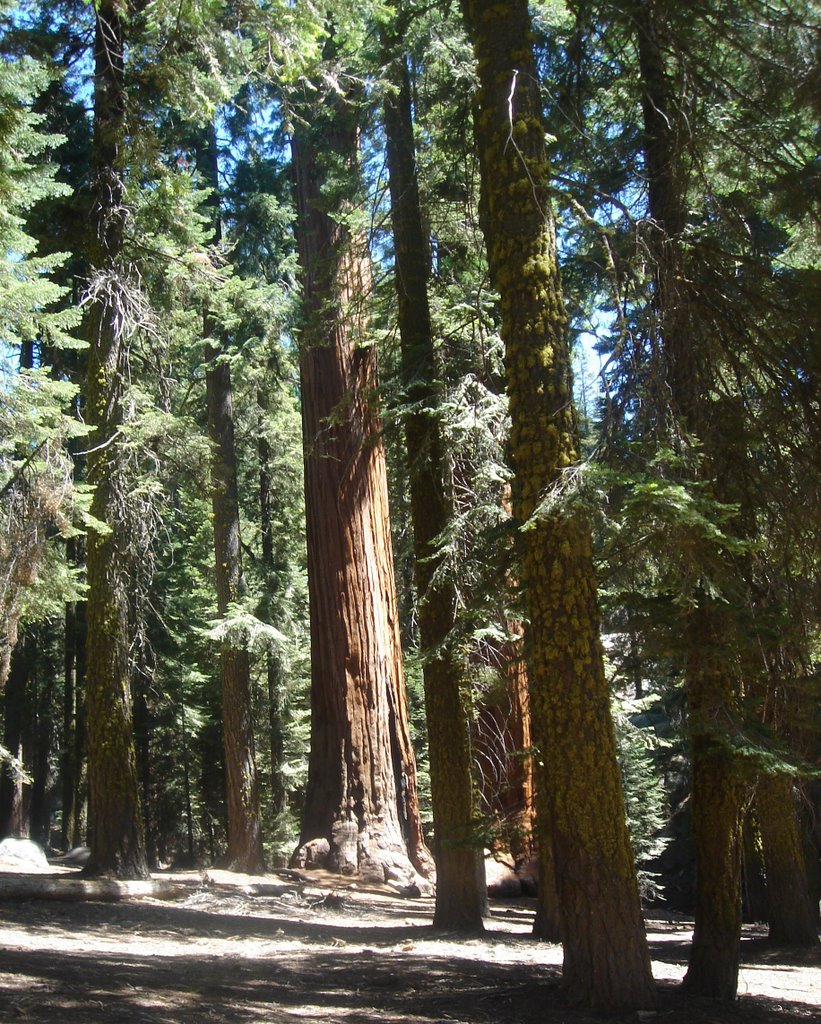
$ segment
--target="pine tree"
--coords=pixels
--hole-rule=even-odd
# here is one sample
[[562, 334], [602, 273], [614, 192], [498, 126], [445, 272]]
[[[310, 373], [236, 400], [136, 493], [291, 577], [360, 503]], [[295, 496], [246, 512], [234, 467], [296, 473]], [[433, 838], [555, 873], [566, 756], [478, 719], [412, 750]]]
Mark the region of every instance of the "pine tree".
[[[650, 246], [654, 262], [654, 296], [665, 376], [675, 419], [686, 438], [697, 438], [703, 446], [703, 459], [696, 469], [697, 478], [706, 480], [706, 493], [726, 507], [735, 504], [722, 527], [731, 542], [720, 563], [722, 577], [752, 583], [750, 557], [731, 551], [755, 536], [757, 497], [745, 476], [754, 472], [747, 453], [750, 434], [741, 394], [717, 404], [712, 396], [720, 384], [723, 360], [734, 361], [732, 329], [727, 329], [710, 274], [714, 269], [707, 260], [708, 273], [693, 274], [688, 239], [687, 189], [698, 170], [697, 140], [693, 128], [699, 93], [684, 91], [674, 100], [673, 85], [665, 65], [665, 54], [681, 27], [669, 22], [656, 4], [646, 3], [635, 9], [638, 58], [643, 90], [644, 151], [648, 177], [648, 205], [652, 219]], [[750, 674], [745, 686], [749, 693], [762, 668], [746, 655], [741, 638], [743, 591], [735, 595], [733, 614], [727, 615], [728, 605], [703, 588], [694, 593], [691, 611], [685, 617], [686, 667], [693, 764], [693, 820], [698, 876], [695, 938], [685, 984], [693, 991], [730, 1000], [736, 995], [740, 929], [741, 805], [746, 784], [732, 745], [742, 710], [743, 675]], [[746, 333], [746, 344], [756, 347], [758, 329], [749, 320], [740, 333]]]
[[[818, 549], [813, 529], [797, 540], [794, 512], [817, 489], [818, 475], [807, 460], [817, 426], [804, 401], [802, 378], [813, 359], [805, 350], [805, 312], [814, 285], [807, 267], [806, 213], [795, 218], [812, 152], [804, 32], [812, 19], [804, 5], [761, 5], [743, 2], [726, 7], [703, 2], [678, 11], [657, 3], [572, 4], [576, 19], [563, 62], [557, 54], [558, 148], [571, 172], [562, 179], [572, 214], [572, 283], [591, 303], [607, 293], [612, 327], [602, 450], [611, 469], [609, 514], [617, 510], [606, 569], [624, 583], [614, 599], [619, 623], [629, 614], [633, 639], [646, 661], [663, 654], [692, 684], [692, 737], [697, 760], [694, 807], [702, 839], [699, 920], [690, 986], [723, 998], [734, 998], [739, 908], [739, 804], [755, 764], [796, 761], [788, 733], [754, 721], [792, 675], [779, 652], [786, 631], [806, 650], [813, 604], [797, 597], [796, 565]], [[643, 536], [642, 553], [630, 549], [635, 535]], [[790, 138], [790, 156], [782, 160], [784, 138]]]
[[[35, 617], [46, 596], [50, 614], [53, 594], [77, 592], [48, 535], [56, 527], [58, 535], [73, 532], [75, 491], [67, 446], [70, 439], [84, 434], [82, 426], [65, 413], [76, 390], [68, 382], [53, 379], [44, 359], [62, 348], [82, 345], [69, 333], [79, 320], [76, 310], [54, 308], [66, 292], [54, 279], [68, 254], [42, 255], [27, 223], [39, 203], [67, 193], [68, 189], [55, 181], [56, 166], [41, 162], [43, 151], [62, 144], [64, 137], [43, 130], [42, 117], [33, 112], [33, 103], [50, 83], [46, 69], [28, 57], [0, 60], [0, 334], [8, 352], [4, 362], [3, 399], [0, 405], [0, 502], [5, 525], [0, 541], [0, 690], [5, 682], [21, 616]], [[4, 26], [13, 5], [0, 3], [0, 23]]]
[[459, 601], [453, 581], [443, 576], [437, 541], [446, 532], [454, 513], [450, 469], [443, 442], [440, 409], [442, 386], [436, 366], [427, 288], [429, 249], [423, 231], [415, 163], [410, 82], [406, 56], [389, 54], [398, 40], [388, 40], [390, 84], [384, 107], [389, 178], [404, 398], [409, 407], [405, 420], [420, 641], [422, 650], [435, 843], [436, 881], [435, 928], [481, 932], [486, 903], [481, 852], [476, 845], [470, 726], [466, 704], [467, 664], [452, 635]]
[[514, 468], [514, 513], [522, 526], [522, 577], [529, 613], [529, 674], [535, 738], [544, 768], [550, 811], [550, 826], [564, 936], [564, 981], [575, 998], [608, 1009], [653, 1005], [655, 997], [633, 863], [626, 828], [607, 683], [604, 677], [589, 526], [577, 516], [552, 509], [545, 490], [560, 484], [563, 472], [578, 460], [578, 440], [572, 393], [568, 339], [558, 271], [545, 144], [530, 19], [526, 3], [499, 5], [465, 2], [462, 8], [476, 54], [479, 85], [475, 126], [485, 197], [485, 232], [492, 281], [499, 292], [511, 419], [511, 452]]
[[93, 223], [93, 275], [89, 284], [90, 305], [88, 319], [90, 347], [87, 384], [87, 417], [92, 427], [87, 474], [95, 489], [91, 512], [97, 523], [88, 537], [88, 650], [87, 679], [88, 751], [90, 795], [91, 856], [86, 873], [124, 878], [147, 878], [148, 870], [134, 746], [129, 664], [130, 630], [128, 583], [123, 571], [129, 564], [129, 537], [124, 514], [124, 481], [121, 457], [121, 440], [126, 334], [129, 329], [129, 284], [122, 262], [125, 221], [123, 149], [126, 131], [124, 78], [125, 40], [132, 8], [114, 0], [103, 0], [96, 12], [94, 52]]

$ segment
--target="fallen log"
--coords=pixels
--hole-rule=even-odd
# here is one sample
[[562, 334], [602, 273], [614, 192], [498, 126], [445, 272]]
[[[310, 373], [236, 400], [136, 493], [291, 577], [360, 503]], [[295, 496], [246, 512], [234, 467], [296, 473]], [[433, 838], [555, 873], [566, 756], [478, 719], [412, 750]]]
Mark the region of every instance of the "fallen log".
[[59, 874], [49, 875], [0, 872], [0, 902], [38, 899], [68, 901], [89, 901], [116, 902], [128, 899], [149, 897], [156, 899], [170, 900], [184, 897], [191, 892], [193, 886], [167, 880], [123, 881], [108, 879], [84, 879], [71, 875]]

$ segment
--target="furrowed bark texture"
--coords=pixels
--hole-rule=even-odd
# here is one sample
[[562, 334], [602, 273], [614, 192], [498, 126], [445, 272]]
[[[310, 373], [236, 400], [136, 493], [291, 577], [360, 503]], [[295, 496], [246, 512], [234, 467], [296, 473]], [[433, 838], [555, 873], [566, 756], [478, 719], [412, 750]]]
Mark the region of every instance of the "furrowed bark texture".
[[756, 789], [756, 808], [762, 840], [767, 885], [769, 930], [768, 939], [771, 944], [779, 946], [816, 946], [819, 942], [816, 920], [812, 905], [792, 779], [786, 774], [760, 775]]
[[[228, 869], [250, 873], [262, 872], [265, 868], [261, 829], [258, 779], [256, 770], [249, 652], [227, 636], [221, 643], [220, 668], [228, 821], [228, 846], [224, 860]], [[214, 534], [215, 578], [218, 611], [221, 618], [227, 617], [231, 605], [240, 601], [244, 587], [243, 578], [232, 389], [230, 367], [219, 343], [212, 339], [206, 346], [206, 395], [209, 439], [211, 443], [211, 492]], [[198, 164], [210, 187], [217, 242], [220, 236], [218, 160], [215, 129], [210, 125], [207, 140], [198, 150]], [[206, 330], [213, 335], [220, 330], [211, 317], [206, 315]]]
[[514, 513], [522, 525], [522, 576], [530, 619], [527, 641], [533, 730], [545, 771], [538, 783], [546, 787], [564, 937], [564, 983], [576, 999], [609, 1010], [652, 1006], [655, 998], [632, 855], [627, 834], [608, 688], [604, 675], [589, 527], [575, 517], [548, 511], [532, 519], [546, 492], [578, 458], [570, 373], [570, 353], [558, 270], [541, 107], [526, 0], [501, 5], [483, 0], [464, 0], [462, 6], [476, 55], [479, 80], [476, 132], [485, 197], [485, 229], [492, 282], [500, 296], [511, 420], [511, 450], [514, 467]]
[[121, 147], [125, 132], [125, 101], [123, 79], [125, 4], [112, 0], [101, 0], [96, 13], [93, 155], [94, 229], [95, 270], [99, 277], [96, 297], [91, 306], [86, 416], [92, 427], [87, 477], [96, 488], [90, 512], [108, 528], [107, 533], [89, 530], [87, 558], [87, 701], [90, 838], [91, 856], [84, 873], [126, 879], [148, 878], [133, 733], [129, 670], [129, 612], [124, 568], [128, 563], [128, 538], [125, 524], [125, 489], [117, 436], [121, 425], [125, 328], [119, 296], [124, 220], [124, 188], [121, 164]]
[[535, 854], [535, 806], [532, 759], [523, 754], [532, 747], [528, 682], [522, 642], [523, 630], [521, 623], [508, 621], [503, 625], [508, 632], [519, 634], [520, 639], [487, 644], [490, 655], [488, 661], [502, 673], [505, 687], [492, 695], [478, 708], [475, 724], [475, 761], [479, 769], [479, 789], [482, 812], [501, 825], [500, 847], [519, 864], [527, 863]]
[[727, 730], [733, 716], [737, 697], [735, 677], [710, 653], [720, 650], [720, 640], [713, 634], [714, 624], [711, 608], [704, 613], [694, 612], [687, 627], [689, 655], [686, 672], [692, 764], [692, 786], [691, 809], [697, 876], [695, 926], [685, 986], [698, 994], [729, 1001], [736, 998], [740, 949], [741, 913], [741, 810], [744, 788], [735, 769], [733, 753], [727, 741]]
[[[696, 994], [732, 1001], [736, 998], [741, 924], [741, 810], [744, 793], [728, 740], [738, 708], [738, 666], [725, 655], [730, 646], [721, 623], [722, 611], [708, 595], [700, 595], [698, 606], [689, 613], [683, 627], [688, 649], [686, 672], [693, 767], [692, 814], [697, 876], [697, 899], [693, 945], [684, 984]], [[703, 440], [708, 454], [711, 448], [710, 411], [705, 399], [710, 382], [696, 314], [697, 298], [682, 291], [682, 283], [687, 277], [679, 238], [686, 224], [686, 182], [681, 155], [685, 125], [672, 105], [660, 37], [661, 13], [655, 0], [636, 3], [635, 18], [643, 93], [644, 146], [650, 209], [655, 232], [651, 240], [655, 261], [655, 296], [672, 412], [686, 432]]]
[[487, 907], [482, 851], [473, 837], [475, 816], [470, 724], [466, 704], [466, 664], [450, 637], [457, 611], [457, 594], [452, 580], [434, 578], [441, 562], [435, 539], [444, 533], [453, 514], [450, 466], [444, 448], [437, 411], [442, 399], [435, 357], [427, 291], [429, 248], [423, 232], [416, 173], [409, 75], [405, 55], [392, 63], [395, 90], [385, 100], [385, 122], [394, 243], [403, 386], [410, 409], [405, 418], [420, 642], [425, 658], [423, 667], [434, 827], [437, 888], [433, 926], [451, 931], [480, 932]]
[[331, 101], [312, 129], [298, 128], [292, 141], [297, 211], [297, 235], [304, 290], [304, 319], [300, 366], [301, 374], [310, 613], [312, 646], [312, 719], [308, 785], [297, 863], [313, 857], [308, 842], [331, 870], [346, 873], [359, 872], [371, 878], [411, 881], [417, 871], [426, 874], [430, 866], [419, 815], [415, 760], [411, 744], [400, 644], [389, 522], [386, 467], [376, 408], [376, 351], [364, 338], [364, 311], [371, 283], [365, 239], [347, 227], [344, 200], [329, 215], [322, 187], [328, 170], [319, 160], [312, 132], [322, 130], [322, 147], [344, 176], [357, 174], [357, 133], [352, 114], [343, 101]]

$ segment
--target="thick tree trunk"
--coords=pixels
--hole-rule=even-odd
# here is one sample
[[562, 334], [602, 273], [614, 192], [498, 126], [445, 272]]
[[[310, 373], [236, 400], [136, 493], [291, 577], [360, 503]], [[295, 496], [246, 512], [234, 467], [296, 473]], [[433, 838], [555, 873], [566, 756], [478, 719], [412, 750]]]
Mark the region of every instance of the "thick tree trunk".
[[[258, 778], [256, 769], [253, 712], [249, 651], [226, 636], [221, 643], [220, 664], [228, 821], [228, 846], [225, 859], [228, 869], [250, 873], [265, 871], [261, 828]], [[209, 439], [211, 443], [211, 490], [214, 536], [216, 593], [219, 616], [225, 618], [244, 592], [232, 389], [230, 367], [219, 343], [211, 338], [206, 345], [206, 394]], [[215, 129], [212, 124], [197, 153], [199, 169], [210, 187], [216, 240], [220, 239], [218, 160]], [[210, 333], [218, 332], [218, 326], [206, 315], [206, 330]]]
[[557, 884], [556, 867], [552, 844], [552, 835], [549, 825], [550, 818], [549, 801], [546, 793], [543, 801], [537, 793], [537, 824], [542, 825], [536, 831], [539, 870], [537, 903], [532, 932], [535, 937], [547, 942], [556, 943], [563, 941], [563, 933], [560, 903]]
[[392, 63], [395, 90], [385, 100], [385, 124], [390, 184], [403, 385], [409, 410], [405, 415], [420, 643], [424, 658], [423, 671], [429, 749], [437, 882], [434, 927], [480, 933], [487, 904], [481, 848], [474, 835], [475, 817], [470, 723], [467, 711], [466, 662], [451, 637], [458, 603], [454, 581], [435, 578], [441, 562], [436, 547], [437, 538], [444, 534], [453, 513], [450, 468], [443, 443], [437, 409], [441, 401], [441, 385], [436, 366], [427, 292], [430, 252], [423, 233], [416, 175], [409, 75], [405, 57]]
[[365, 239], [346, 228], [344, 208], [329, 216], [321, 185], [327, 178], [313, 133], [321, 131], [323, 151], [336, 163], [335, 174], [357, 175], [357, 135], [352, 112], [343, 101], [328, 101], [325, 111], [315, 114], [312, 129], [298, 128], [292, 140], [297, 210], [297, 235], [304, 290], [304, 322], [300, 352], [311, 638], [311, 745], [307, 794], [297, 861], [305, 863], [309, 842], [331, 870], [346, 873], [358, 871], [371, 878], [413, 880], [415, 870], [427, 874], [429, 863], [419, 816], [415, 760], [410, 738], [399, 633], [389, 521], [385, 458], [375, 404], [376, 352], [364, 334], [370, 277]]
[[120, 151], [125, 133], [125, 101], [123, 81], [124, 39], [121, 2], [101, 0], [96, 12], [93, 162], [93, 191], [95, 199], [95, 250], [96, 295], [90, 310], [90, 346], [87, 385], [87, 419], [93, 425], [88, 462], [88, 480], [96, 487], [91, 510], [94, 517], [105, 524], [109, 532], [89, 531], [87, 566], [88, 591], [87, 608], [88, 644], [87, 683], [88, 742], [91, 831], [91, 857], [85, 873], [139, 879], [148, 877], [132, 731], [132, 714], [129, 681], [129, 610], [123, 566], [128, 564], [128, 541], [123, 522], [123, 484], [117, 436], [122, 420], [123, 311], [119, 303], [121, 284], [119, 263], [122, 252], [124, 217], [124, 189]]
[[760, 775], [756, 789], [756, 807], [761, 833], [766, 875], [768, 903], [769, 943], [779, 946], [816, 946], [819, 942], [814, 911], [810, 899], [809, 884], [802, 845], [792, 779], [784, 774]]
[[492, 283], [499, 293], [511, 420], [511, 450], [514, 466], [514, 514], [522, 525], [522, 578], [530, 619], [527, 641], [533, 734], [547, 773], [537, 780], [546, 787], [564, 937], [564, 983], [578, 1001], [611, 1010], [653, 1006], [655, 995], [624, 808], [607, 683], [604, 674], [589, 526], [579, 519], [540, 508], [549, 488], [560, 483], [563, 470], [577, 462], [578, 452], [570, 373], [570, 353], [559, 277], [537, 70], [531, 47], [532, 31], [526, 0], [500, 5], [487, 0], [463, 0], [462, 6], [475, 51], [479, 81], [476, 132], [485, 199], [485, 230]]

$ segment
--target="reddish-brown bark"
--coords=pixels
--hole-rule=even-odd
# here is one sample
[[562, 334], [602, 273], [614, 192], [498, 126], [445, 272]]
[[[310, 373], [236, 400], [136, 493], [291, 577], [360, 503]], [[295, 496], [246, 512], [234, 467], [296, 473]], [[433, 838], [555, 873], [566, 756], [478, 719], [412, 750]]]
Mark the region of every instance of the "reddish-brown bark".
[[[389, 522], [386, 468], [376, 404], [376, 350], [366, 342], [364, 309], [371, 284], [365, 240], [346, 226], [344, 208], [330, 216], [321, 189], [326, 170], [320, 163], [311, 130], [300, 127], [292, 141], [298, 217], [297, 234], [304, 292], [304, 322], [301, 340], [301, 374], [312, 667], [311, 705], [312, 719], [308, 783], [298, 861], [310, 856], [304, 845], [318, 839], [321, 859], [332, 871], [362, 873], [372, 878], [411, 881], [415, 870], [426, 873], [431, 866], [422, 833], [401, 655]], [[345, 104], [338, 101], [323, 120], [323, 146], [352, 173], [356, 174], [357, 133]]]

